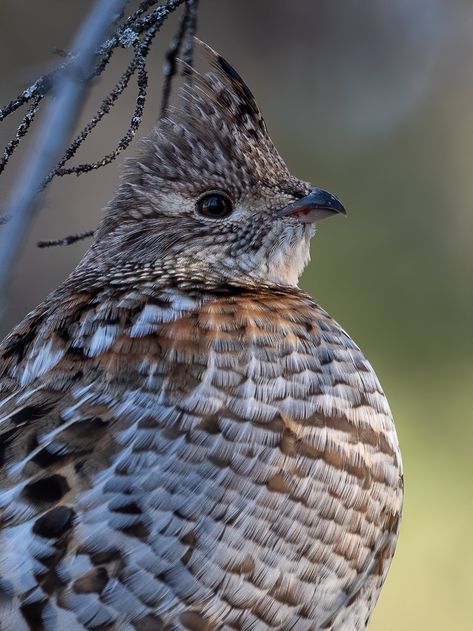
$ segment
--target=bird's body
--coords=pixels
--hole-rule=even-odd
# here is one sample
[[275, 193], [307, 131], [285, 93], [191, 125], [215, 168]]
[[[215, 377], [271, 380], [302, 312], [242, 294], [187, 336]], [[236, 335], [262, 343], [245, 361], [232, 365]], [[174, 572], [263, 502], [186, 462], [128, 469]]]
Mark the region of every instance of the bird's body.
[[[214, 73], [201, 79], [209, 107], [229, 91], [220, 131], [225, 136], [235, 121], [234, 102], [245, 105], [246, 133], [259, 126], [258, 150], [264, 159], [230, 170], [212, 173], [212, 163], [193, 156], [184, 189], [170, 191], [156, 231], [153, 208], [163, 207], [149, 181], [155, 175], [148, 155], [142, 155], [109, 209], [94, 245], [71, 277], [13, 331], [0, 346], [0, 631], [111, 629], [119, 631], [240, 630], [365, 630], [394, 553], [402, 503], [401, 463], [397, 439], [389, 408], [376, 376], [360, 350], [335, 321], [293, 283], [305, 263], [312, 227], [291, 216], [248, 234], [247, 227], [230, 249], [226, 244], [235, 227], [222, 238], [218, 228], [229, 220], [183, 218], [185, 230], [195, 238], [182, 249], [171, 225], [181, 211], [196, 170], [195, 159], [203, 161], [207, 190], [229, 192], [238, 221], [245, 221], [245, 203], [265, 215], [309, 197], [307, 185], [292, 178], [274, 155], [277, 173], [260, 174], [271, 148], [250, 93], [227, 62], [213, 56]], [[199, 114], [186, 112], [191, 122], [174, 130], [174, 148], [201, 129], [202, 103], [193, 95]], [[177, 181], [163, 167], [167, 144], [162, 136], [159, 192]], [[252, 181], [237, 195], [247, 169], [264, 188], [256, 197]], [[259, 245], [278, 236], [278, 249]], [[226, 157], [223, 143], [215, 155]]]

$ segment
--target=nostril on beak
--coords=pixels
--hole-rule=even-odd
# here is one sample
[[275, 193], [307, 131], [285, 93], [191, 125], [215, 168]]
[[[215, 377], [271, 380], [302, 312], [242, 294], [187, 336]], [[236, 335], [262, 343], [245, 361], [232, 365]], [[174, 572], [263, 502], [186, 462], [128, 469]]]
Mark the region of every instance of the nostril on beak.
[[297, 218], [304, 223], [313, 223], [330, 216], [337, 214], [347, 215], [346, 210], [336, 196], [320, 188], [313, 188], [309, 194], [281, 209], [277, 212], [279, 216], [292, 216]]

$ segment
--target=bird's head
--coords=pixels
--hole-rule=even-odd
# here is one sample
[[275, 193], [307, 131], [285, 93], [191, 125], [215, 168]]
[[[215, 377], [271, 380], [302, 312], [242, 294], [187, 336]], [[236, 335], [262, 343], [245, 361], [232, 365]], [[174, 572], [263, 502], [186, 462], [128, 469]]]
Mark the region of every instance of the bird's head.
[[208, 71], [203, 75], [192, 69], [192, 84], [183, 87], [180, 107], [174, 108], [161, 120], [151, 136], [143, 141], [138, 156], [127, 161], [118, 195], [109, 205], [97, 234], [95, 246], [114, 265], [119, 261], [133, 267], [146, 266], [172, 271], [184, 277], [204, 276], [217, 282], [269, 282], [295, 284], [309, 259], [309, 243], [318, 220], [336, 213], [346, 213], [342, 205], [334, 196], [292, 176], [269, 138], [266, 126], [252, 94], [237, 72], [220, 56], [203, 43], [197, 42], [196, 47], [207, 59]]

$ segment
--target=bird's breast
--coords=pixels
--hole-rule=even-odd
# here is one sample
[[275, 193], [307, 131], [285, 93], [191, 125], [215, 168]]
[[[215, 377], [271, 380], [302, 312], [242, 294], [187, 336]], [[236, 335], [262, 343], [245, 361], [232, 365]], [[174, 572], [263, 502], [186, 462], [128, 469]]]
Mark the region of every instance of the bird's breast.
[[[78, 550], [95, 564], [98, 549], [103, 559], [109, 550], [119, 551], [120, 562], [107, 563], [107, 572], [118, 580], [107, 584], [107, 604], [120, 610], [122, 589], [134, 596], [128, 603], [130, 615], [142, 616], [147, 606], [168, 621], [190, 609], [207, 619], [230, 623], [259, 621], [260, 628], [289, 628], [297, 622], [321, 621], [319, 628], [363, 628], [353, 621], [369, 618], [394, 550], [402, 501], [401, 464], [397, 440], [388, 404], [373, 370], [353, 341], [329, 316], [299, 290], [236, 292], [203, 300], [175, 289], [146, 300], [130, 291], [114, 306], [87, 308], [69, 319], [62, 313], [47, 337], [38, 332], [31, 350], [22, 346], [23, 360], [7, 371], [11, 379], [33, 384], [30, 397], [34, 397], [39, 379], [49, 398], [40, 423], [40, 442], [24, 459], [8, 466], [8, 518], [13, 527], [34, 528], [37, 511], [24, 513], [24, 487], [41, 476], [65, 477], [67, 493], [60, 501], [73, 503], [74, 520], [68, 525], [75, 539], [62, 563], [73, 585], [84, 577], [74, 558]], [[61, 607], [74, 610], [77, 598], [69, 588], [63, 592]], [[348, 622], [331, 620], [345, 602], [351, 607]], [[20, 349], [21, 331], [6, 346], [10, 356]], [[3, 566], [15, 568], [16, 557], [8, 551]], [[48, 372], [43, 374], [37, 356], [47, 357]], [[29, 556], [27, 539], [22, 538], [20, 553]], [[28, 394], [21, 394], [21, 409], [28, 405]], [[19, 406], [14, 393], [6, 405]]]
[[[240, 506], [258, 504], [261, 513], [275, 529], [287, 513], [288, 524], [304, 539], [303, 527], [311, 536], [336, 539], [338, 527], [351, 528], [354, 537], [364, 537], [364, 550], [374, 545], [376, 527], [384, 522], [386, 512], [394, 511], [399, 503], [400, 454], [389, 408], [375, 373], [355, 344], [326, 313], [302, 295], [263, 292], [212, 299], [196, 307], [177, 296], [176, 318], [158, 305], [146, 304], [125, 333], [114, 341], [111, 353], [101, 353], [96, 360], [108, 374], [118, 373], [117, 383], [109, 381], [109, 389], [119, 388], [117, 414], [135, 419], [120, 438], [127, 446], [151, 444], [154, 455], [148, 457], [160, 471], [186, 472], [185, 488], [190, 488], [188, 501], [197, 511], [206, 492], [227, 494], [238, 491]], [[357, 545], [347, 556], [363, 564]], [[353, 541], [347, 537], [343, 545], [354, 546]], [[214, 510], [225, 510], [218, 501]], [[238, 519], [244, 520], [244, 509]]]

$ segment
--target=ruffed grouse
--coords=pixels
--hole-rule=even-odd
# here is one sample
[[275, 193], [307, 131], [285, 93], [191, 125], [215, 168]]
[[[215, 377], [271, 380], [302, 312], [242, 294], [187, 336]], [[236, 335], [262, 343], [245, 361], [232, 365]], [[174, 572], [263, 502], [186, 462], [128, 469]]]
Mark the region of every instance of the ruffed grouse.
[[376, 376], [361, 351], [333, 319], [296, 285], [307, 260], [316, 220], [345, 210], [335, 197], [291, 175], [273, 145], [252, 94], [235, 70], [220, 56], [201, 44], [210, 67], [205, 75], [194, 72], [192, 86], [183, 87], [182, 105], [165, 118], [142, 144], [137, 157], [127, 162], [117, 196], [107, 207], [91, 248], [67, 280], [17, 326], [0, 347], [0, 631], [152, 630], [365, 630], [383, 583], [396, 545], [402, 500], [402, 477], [399, 447], [389, 407]]

